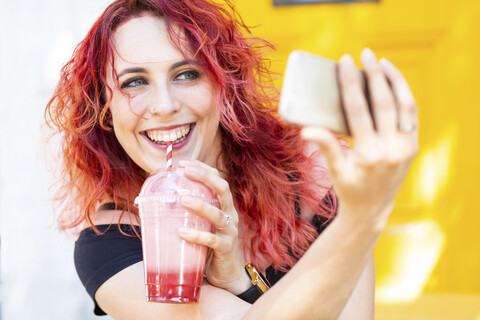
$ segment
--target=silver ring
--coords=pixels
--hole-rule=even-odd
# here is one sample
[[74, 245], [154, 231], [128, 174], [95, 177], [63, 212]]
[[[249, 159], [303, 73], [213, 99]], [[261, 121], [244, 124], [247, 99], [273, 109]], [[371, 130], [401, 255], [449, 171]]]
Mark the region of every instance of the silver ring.
[[227, 228], [230, 223], [232, 219], [233, 218], [229, 215], [225, 215], [225, 216], [227, 219], [227, 220], [224, 226], [222, 227], [217, 227], [217, 230], [222, 230], [226, 228]]
[[416, 130], [417, 126], [417, 125], [413, 123], [407, 124], [409, 123], [399, 123], [398, 126], [398, 130], [401, 132], [406, 133], [410, 133]]

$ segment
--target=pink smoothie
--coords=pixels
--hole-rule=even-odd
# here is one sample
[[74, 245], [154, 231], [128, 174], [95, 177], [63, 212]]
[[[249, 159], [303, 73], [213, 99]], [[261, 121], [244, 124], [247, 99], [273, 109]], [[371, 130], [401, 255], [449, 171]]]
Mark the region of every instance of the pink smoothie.
[[200, 183], [190, 180], [183, 176], [183, 171], [178, 169], [173, 172], [160, 172], [152, 175], [145, 181], [140, 195], [136, 200], [140, 210], [144, 267], [147, 301], [181, 303], [198, 301], [206, 259], [207, 247], [183, 241], [178, 235], [178, 229], [182, 227], [192, 228], [204, 231], [210, 231], [211, 223], [206, 219], [186, 210], [180, 203], [181, 195], [187, 195], [200, 198], [218, 207], [218, 202], [211, 190]]

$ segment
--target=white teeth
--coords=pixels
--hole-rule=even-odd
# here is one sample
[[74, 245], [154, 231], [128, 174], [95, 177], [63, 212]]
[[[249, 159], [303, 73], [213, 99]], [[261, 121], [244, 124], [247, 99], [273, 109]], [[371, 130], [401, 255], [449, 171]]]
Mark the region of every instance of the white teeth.
[[149, 138], [153, 140], [157, 140], [156, 133], [152, 132], [148, 133], [150, 134], [147, 134]]
[[159, 130], [151, 130], [146, 132], [147, 136], [152, 140], [161, 143], [173, 142], [177, 140], [184, 139], [186, 135], [190, 132], [190, 125], [186, 125], [184, 126], [183, 126], [167, 132]]

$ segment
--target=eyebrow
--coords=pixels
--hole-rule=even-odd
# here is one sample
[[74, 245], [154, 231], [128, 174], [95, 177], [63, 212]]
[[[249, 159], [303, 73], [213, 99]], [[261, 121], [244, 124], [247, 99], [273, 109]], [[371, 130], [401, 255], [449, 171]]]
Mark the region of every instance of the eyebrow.
[[[132, 68], [127, 68], [123, 70], [117, 74], [117, 77], [120, 78], [124, 75], [130, 73], [147, 73], [146, 69], [142, 67], [134, 67]], [[170, 68], [170, 71], [185, 65], [191, 64], [198, 65], [198, 64], [199, 63], [194, 60], [183, 60], [173, 64]]]
[[124, 75], [130, 73], [147, 73], [147, 70], [145, 68], [141, 67], [135, 67], [133, 68], [128, 68], [123, 70], [119, 73], [117, 74], [117, 78], [121, 78]]

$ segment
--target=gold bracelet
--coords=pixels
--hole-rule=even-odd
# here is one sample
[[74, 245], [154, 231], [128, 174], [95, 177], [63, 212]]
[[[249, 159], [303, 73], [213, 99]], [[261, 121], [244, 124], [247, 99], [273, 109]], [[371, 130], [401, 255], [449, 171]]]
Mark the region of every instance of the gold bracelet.
[[257, 286], [264, 294], [271, 287], [268, 281], [263, 275], [263, 274], [259, 272], [255, 266], [251, 263], [247, 263], [245, 266], [245, 269], [247, 273], [251, 278], [251, 283], [255, 286]]

